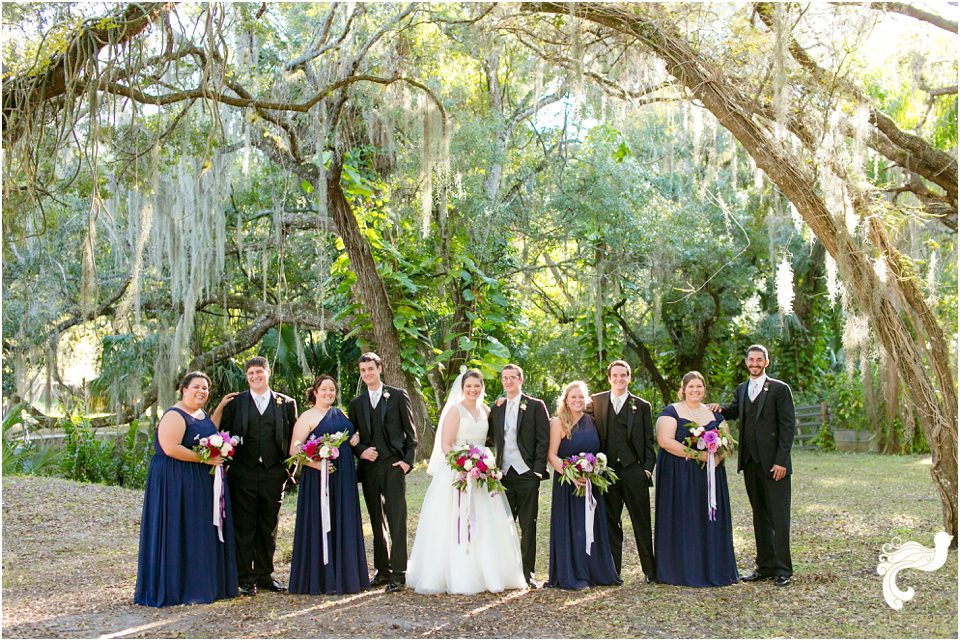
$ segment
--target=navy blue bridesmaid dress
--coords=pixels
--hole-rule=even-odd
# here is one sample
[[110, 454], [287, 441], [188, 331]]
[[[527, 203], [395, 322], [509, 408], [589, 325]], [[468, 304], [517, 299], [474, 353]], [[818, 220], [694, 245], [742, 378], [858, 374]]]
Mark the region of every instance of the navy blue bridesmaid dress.
[[[654, 537], [657, 562], [657, 581], [666, 584], [700, 587], [732, 585], [739, 581], [734, 550], [729, 495], [725, 465], [721, 463], [716, 469], [716, 489], [717, 509], [715, 522], [708, 519], [707, 469], [692, 459], [678, 457], [661, 448], [656, 465], [655, 533]], [[660, 415], [677, 420], [676, 441], [681, 442], [691, 434], [689, 428], [683, 425], [690, 422], [679, 417], [674, 406], [668, 405]], [[716, 413], [714, 420], [704, 426], [707, 430], [716, 430], [723, 418]]]
[[[289, 587], [289, 592], [305, 594], [349, 594], [370, 588], [363, 535], [355, 464], [350, 447], [346, 443], [340, 447], [340, 457], [333, 461], [335, 472], [329, 476], [329, 494], [331, 530], [327, 536], [329, 562], [324, 566], [321, 503], [321, 474], [318, 470], [305, 466], [301, 468]], [[331, 408], [308, 436], [308, 440], [323, 434], [341, 431], [353, 432], [353, 425], [339, 409]]]
[[[586, 497], [575, 497], [573, 484], [560, 484], [558, 474], [554, 471], [553, 477], [549, 556], [549, 579], [546, 586], [565, 589], [580, 589], [601, 585], [618, 585], [622, 583], [616, 571], [610, 547], [603, 496], [593, 487], [593, 493], [596, 503], [593, 525], [594, 532], [590, 555], [586, 553], [585, 509]], [[561, 459], [580, 453], [599, 453], [600, 441], [596, 426], [591, 416], [585, 414], [573, 428], [570, 437], [561, 439], [557, 454]]]
[[[155, 438], [155, 452], [149, 467], [142, 514], [137, 579], [134, 600], [137, 604], [158, 607], [182, 604], [205, 603], [238, 596], [238, 584], [232, 515], [229, 493], [224, 480], [225, 514], [222, 530], [224, 542], [220, 542], [217, 529], [213, 522], [213, 492], [214, 476], [210, 474], [210, 466], [202, 463], [181, 461], [167, 456]], [[196, 443], [195, 438], [210, 436], [217, 430], [209, 416], [199, 419], [178, 408], [169, 408], [182, 416], [186, 424], [182, 445], [191, 449]]]

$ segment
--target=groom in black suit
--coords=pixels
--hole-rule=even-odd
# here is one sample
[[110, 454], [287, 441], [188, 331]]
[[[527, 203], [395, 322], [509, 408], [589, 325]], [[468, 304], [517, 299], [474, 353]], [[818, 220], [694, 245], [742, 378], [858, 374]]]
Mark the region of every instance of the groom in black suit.
[[753, 513], [753, 522], [757, 551], [755, 571], [740, 579], [749, 582], [773, 578], [777, 586], [788, 586], [793, 572], [790, 553], [791, 451], [795, 429], [795, 414], [791, 390], [787, 383], [768, 377], [765, 372], [769, 362], [767, 349], [761, 345], [752, 345], [747, 349], [746, 364], [751, 380], [738, 385], [732, 404], [725, 408], [713, 405], [728, 419], [738, 419], [740, 435], [740, 447], [738, 457], [738, 472], [743, 472], [747, 492]]
[[374, 540], [374, 565], [377, 572], [371, 581], [372, 586], [387, 585], [386, 592], [396, 592], [403, 588], [407, 563], [407, 510], [405, 492], [405, 475], [412, 469], [417, 442], [410, 399], [403, 389], [387, 386], [381, 382], [382, 362], [377, 354], [370, 352], [361, 355], [359, 362], [360, 377], [368, 388], [349, 403], [348, 411], [350, 420], [361, 438], [353, 450], [359, 458], [358, 473], [371, 522]]
[[536, 524], [539, 505], [539, 493], [540, 483], [547, 478], [546, 464], [549, 441], [549, 414], [543, 401], [522, 393], [523, 371], [518, 365], [508, 364], [502, 369], [501, 378], [507, 401], [493, 405], [489, 414], [487, 444], [495, 449], [498, 468], [505, 472], [502, 481], [514, 519], [518, 520], [521, 532], [521, 549], [523, 569], [526, 583], [535, 589], [539, 584], [533, 576], [536, 556]]
[[292, 430], [298, 416], [295, 399], [269, 389], [270, 368], [267, 359], [259, 356], [248, 360], [244, 367], [249, 389], [235, 396], [224, 408], [220, 428], [241, 440], [229, 468], [229, 488], [234, 520], [238, 576], [241, 594], [254, 596], [259, 588], [282, 593], [286, 588], [272, 577], [277, 527], [284, 486], [288, 476], [284, 462], [288, 455]]
[[621, 517], [624, 504], [630, 515], [641, 565], [647, 583], [655, 582], [656, 573], [651, 528], [649, 489], [652, 485], [652, 476], [656, 458], [653, 446], [653, 428], [651, 407], [648, 402], [628, 391], [631, 374], [630, 365], [621, 359], [608, 364], [607, 372], [610, 391], [590, 395], [593, 414], [601, 442], [600, 450], [605, 453], [619, 480], [611, 485], [605, 497], [609, 539], [617, 573], [621, 573], [622, 561], [623, 530]]

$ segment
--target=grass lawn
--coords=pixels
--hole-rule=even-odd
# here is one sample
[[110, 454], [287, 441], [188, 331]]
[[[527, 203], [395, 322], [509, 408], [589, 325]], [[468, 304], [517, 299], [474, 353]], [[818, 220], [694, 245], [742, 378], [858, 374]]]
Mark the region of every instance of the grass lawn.
[[[934, 534], [942, 529], [939, 502], [929, 477], [929, 457], [800, 452], [794, 454], [792, 541], [795, 574], [792, 586], [778, 589], [769, 582], [705, 589], [644, 584], [631, 534], [626, 535], [623, 586], [574, 592], [546, 589], [471, 596], [420, 596], [409, 590], [389, 596], [377, 590], [341, 598], [267, 594], [204, 605], [154, 609], [132, 605], [142, 494], [136, 491], [37, 477], [3, 478], [3, 636], [8, 637], [391, 637], [534, 637], [804, 637], [957, 638], [957, 552], [951, 550], [945, 567], [932, 573], [904, 570], [897, 583], [915, 588], [917, 595], [898, 612], [885, 605], [876, 568], [882, 546], [896, 536], [931, 546]], [[740, 475], [730, 474], [736, 556], [742, 570], [752, 569], [754, 550], [750, 511]], [[289, 570], [296, 500], [290, 495], [284, 503], [278, 540], [277, 577], [285, 581]], [[418, 511], [429, 480], [421, 467], [408, 477], [409, 535], [412, 547]], [[548, 553], [550, 485], [545, 483], [541, 492], [538, 575], [545, 580]], [[366, 526], [368, 561], [372, 563], [372, 538]]]

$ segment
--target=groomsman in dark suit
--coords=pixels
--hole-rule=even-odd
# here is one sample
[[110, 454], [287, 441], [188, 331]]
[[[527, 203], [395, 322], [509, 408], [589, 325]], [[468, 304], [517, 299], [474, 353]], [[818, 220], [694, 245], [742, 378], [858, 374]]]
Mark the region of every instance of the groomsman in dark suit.
[[498, 467], [504, 472], [503, 485], [514, 519], [518, 520], [521, 532], [521, 550], [524, 575], [528, 585], [533, 588], [541, 587], [534, 577], [536, 550], [536, 526], [539, 504], [540, 483], [547, 478], [546, 463], [549, 440], [549, 415], [544, 401], [522, 393], [523, 371], [518, 365], [508, 364], [501, 371], [501, 380], [507, 401], [492, 406], [488, 419], [489, 426], [487, 443], [495, 449]]
[[288, 477], [284, 461], [288, 456], [292, 428], [297, 419], [296, 401], [290, 397], [271, 390], [269, 386], [270, 368], [267, 359], [258, 356], [248, 360], [245, 369], [249, 390], [239, 394], [224, 407], [220, 429], [238, 437], [240, 442], [229, 468], [229, 486], [234, 520], [238, 576], [241, 594], [252, 596], [260, 588], [282, 593], [287, 588], [272, 577], [278, 519], [285, 483]]
[[630, 515], [641, 565], [647, 583], [655, 582], [656, 573], [651, 528], [649, 489], [652, 485], [652, 476], [656, 458], [653, 445], [654, 437], [651, 406], [648, 402], [628, 391], [631, 374], [630, 365], [621, 359], [608, 364], [607, 372], [610, 391], [591, 395], [594, 419], [600, 436], [601, 448], [619, 479], [605, 494], [606, 510], [611, 549], [617, 572], [621, 574], [622, 562], [623, 529], [621, 517], [625, 504]]
[[374, 565], [377, 572], [371, 581], [372, 586], [387, 585], [386, 592], [396, 592], [404, 587], [407, 562], [407, 509], [405, 493], [405, 475], [412, 469], [417, 442], [409, 395], [402, 389], [384, 385], [381, 380], [382, 362], [377, 354], [370, 352], [361, 355], [359, 362], [360, 377], [368, 388], [348, 404], [349, 417], [361, 439], [352, 451], [359, 457], [358, 473], [371, 522], [374, 540]]
[[753, 345], [748, 348], [745, 362], [750, 376], [749, 381], [740, 384], [736, 389], [733, 402], [724, 408], [712, 404], [725, 418], [738, 420], [740, 437], [738, 459], [738, 472], [743, 472], [746, 489], [753, 513], [753, 522], [757, 551], [756, 570], [740, 579], [749, 582], [773, 578], [777, 586], [788, 586], [793, 572], [790, 552], [791, 452], [795, 429], [795, 413], [791, 389], [786, 383], [769, 377], [765, 371], [769, 363], [768, 351], [763, 345]]

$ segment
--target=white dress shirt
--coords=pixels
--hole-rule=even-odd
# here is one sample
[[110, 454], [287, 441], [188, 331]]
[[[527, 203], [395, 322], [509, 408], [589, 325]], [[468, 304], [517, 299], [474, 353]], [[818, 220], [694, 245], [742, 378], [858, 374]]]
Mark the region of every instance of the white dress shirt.
[[252, 391], [251, 394], [254, 400], [259, 413], [263, 416], [272, 395], [269, 389], [262, 394], [258, 394]]
[[755, 401], [761, 390], [767, 378], [766, 373], [757, 378], [751, 378], [748, 384], [748, 394], [751, 402]]
[[383, 389], [382, 385], [375, 390], [373, 389], [368, 389], [371, 405], [375, 409], [376, 409], [382, 395]]
[[630, 392], [626, 392], [620, 396], [614, 396], [611, 392], [611, 404], [614, 410], [615, 414], [619, 415], [620, 411], [622, 408]]
[[519, 406], [523, 395], [518, 394], [513, 400], [507, 399], [505, 411], [503, 464], [504, 472], [508, 471], [511, 467], [519, 474], [523, 474], [530, 470], [523, 459], [517, 443]]

